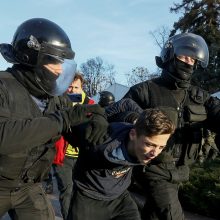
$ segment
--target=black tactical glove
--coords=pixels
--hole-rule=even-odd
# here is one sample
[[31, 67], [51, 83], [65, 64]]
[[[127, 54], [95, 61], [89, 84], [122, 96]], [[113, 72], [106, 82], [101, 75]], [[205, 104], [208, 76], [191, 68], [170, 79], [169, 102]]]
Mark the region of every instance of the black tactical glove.
[[164, 168], [164, 164], [157, 164], [159, 165], [155, 165], [145, 166], [144, 172], [146, 173], [148, 179], [151, 180], [163, 180], [170, 181], [171, 179], [171, 175], [168, 169], [167, 170], [165, 166]]
[[98, 114], [93, 114], [85, 130], [85, 138], [88, 143], [88, 144], [93, 146], [101, 144], [107, 139], [108, 135], [107, 136], [108, 129], [108, 125], [109, 125], [104, 115]]
[[64, 121], [63, 130], [64, 132], [68, 131], [71, 126], [75, 126], [89, 121], [93, 118], [93, 114], [100, 115], [104, 115], [105, 111], [104, 108], [100, 107], [101, 106], [97, 104], [93, 105], [80, 105], [78, 104], [73, 107], [69, 108], [66, 110], [61, 111]]
[[171, 175], [171, 182], [176, 183], [185, 182], [189, 180], [189, 173], [190, 171], [189, 166], [185, 165], [180, 166], [174, 167], [176, 168], [170, 171]]

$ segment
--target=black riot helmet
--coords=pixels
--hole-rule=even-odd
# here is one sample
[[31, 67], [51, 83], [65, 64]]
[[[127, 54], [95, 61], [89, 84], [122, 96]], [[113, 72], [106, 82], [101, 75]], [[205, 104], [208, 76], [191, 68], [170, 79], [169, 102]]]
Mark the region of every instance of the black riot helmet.
[[100, 98], [98, 103], [101, 107], [105, 107], [110, 105], [114, 103], [115, 102], [115, 98], [113, 94], [111, 92], [107, 91], [103, 91], [101, 92], [100, 93]]
[[[201, 36], [191, 33], [181, 33], [183, 34], [178, 34], [172, 37], [170, 37], [163, 47], [161, 52], [160, 57], [156, 57], [156, 63], [158, 67], [168, 69], [168, 71], [172, 74], [179, 71], [181, 73], [176, 77], [178, 77], [183, 80], [189, 78], [190, 74], [192, 74], [193, 71], [195, 67], [197, 65], [200, 65], [204, 68], [207, 67], [209, 60], [209, 52], [208, 47], [205, 41]], [[183, 63], [176, 58], [179, 56], [187, 56], [194, 59], [196, 65], [195, 65], [193, 66], [188, 65]]]
[[[14, 64], [18, 64], [32, 68], [35, 75], [36, 81], [41, 88], [47, 93], [51, 95], [59, 95], [66, 91], [71, 82], [73, 78], [75, 73], [76, 65], [74, 58], [75, 54], [71, 47], [70, 41], [67, 35], [62, 28], [53, 22], [49, 20], [42, 18], [34, 18], [26, 21], [21, 24], [17, 29], [15, 33], [11, 44], [0, 44], [0, 50], [2, 55], [5, 59], [7, 61]], [[59, 65], [60, 72], [55, 77], [45, 66], [48, 64]]]

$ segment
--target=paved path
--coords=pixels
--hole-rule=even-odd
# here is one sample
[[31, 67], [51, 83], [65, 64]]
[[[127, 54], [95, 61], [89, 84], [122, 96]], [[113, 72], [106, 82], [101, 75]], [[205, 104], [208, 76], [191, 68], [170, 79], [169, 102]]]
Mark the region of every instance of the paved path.
[[[52, 205], [53, 205], [56, 216], [56, 220], [63, 220], [60, 210], [60, 207], [58, 197], [58, 192], [56, 182], [54, 179], [54, 193], [50, 195], [48, 195], [48, 197], [51, 201]], [[206, 217], [199, 215], [187, 212], [185, 212], [186, 220], [214, 220], [216, 219]], [[0, 219], [1, 220], [10, 220], [9, 216], [7, 215], [4, 216], [4, 217]]]

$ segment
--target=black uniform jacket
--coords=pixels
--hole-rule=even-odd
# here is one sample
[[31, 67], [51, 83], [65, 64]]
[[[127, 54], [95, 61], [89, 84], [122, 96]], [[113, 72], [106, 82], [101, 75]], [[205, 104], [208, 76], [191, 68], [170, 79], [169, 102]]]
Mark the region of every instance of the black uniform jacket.
[[[0, 72], [0, 153], [0, 187], [18, 187], [26, 183], [41, 181], [47, 173], [53, 160], [55, 152], [54, 143], [60, 135], [60, 125], [57, 120], [49, 117], [45, 117], [31, 96], [28, 90], [11, 75], [12, 70], [10, 69], [5, 72]], [[45, 112], [46, 113], [54, 112], [56, 109], [61, 108], [59, 103], [55, 100], [61, 100], [62, 98], [55, 97], [49, 100], [48, 106]], [[13, 69], [13, 72], [16, 73], [17, 69]]]

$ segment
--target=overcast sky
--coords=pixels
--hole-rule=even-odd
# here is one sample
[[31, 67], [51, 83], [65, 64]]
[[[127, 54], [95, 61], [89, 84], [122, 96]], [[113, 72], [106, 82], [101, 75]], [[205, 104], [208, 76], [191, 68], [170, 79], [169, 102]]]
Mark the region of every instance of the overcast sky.
[[[149, 33], [163, 26], [172, 27], [174, 22], [178, 20], [181, 15], [179, 14], [170, 13], [169, 9], [173, 4], [183, 2], [180, 0], [36, 0], [1, 0], [0, 27], [0, 43], [11, 43], [13, 35], [19, 24], [28, 19], [36, 17], [41, 17], [49, 19], [61, 26], [67, 33], [71, 41], [72, 47], [76, 54], [75, 59], [79, 67], [81, 63], [85, 62], [89, 59], [99, 56], [108, 63], [114, 65], [117, 73], [116, 78], [116, 82], [126, 84], [126, 79], [124, 74], [128, 73], [133, 68], [137, 66], [145, 66], [150, 72], [154, 72], [156, 68], [154, 57], [160, 53], [160, 49], [156, 44], [153, 38]], [[1, 69], [5, 69], [8, 65], [0, 55], [0, 65]]]

